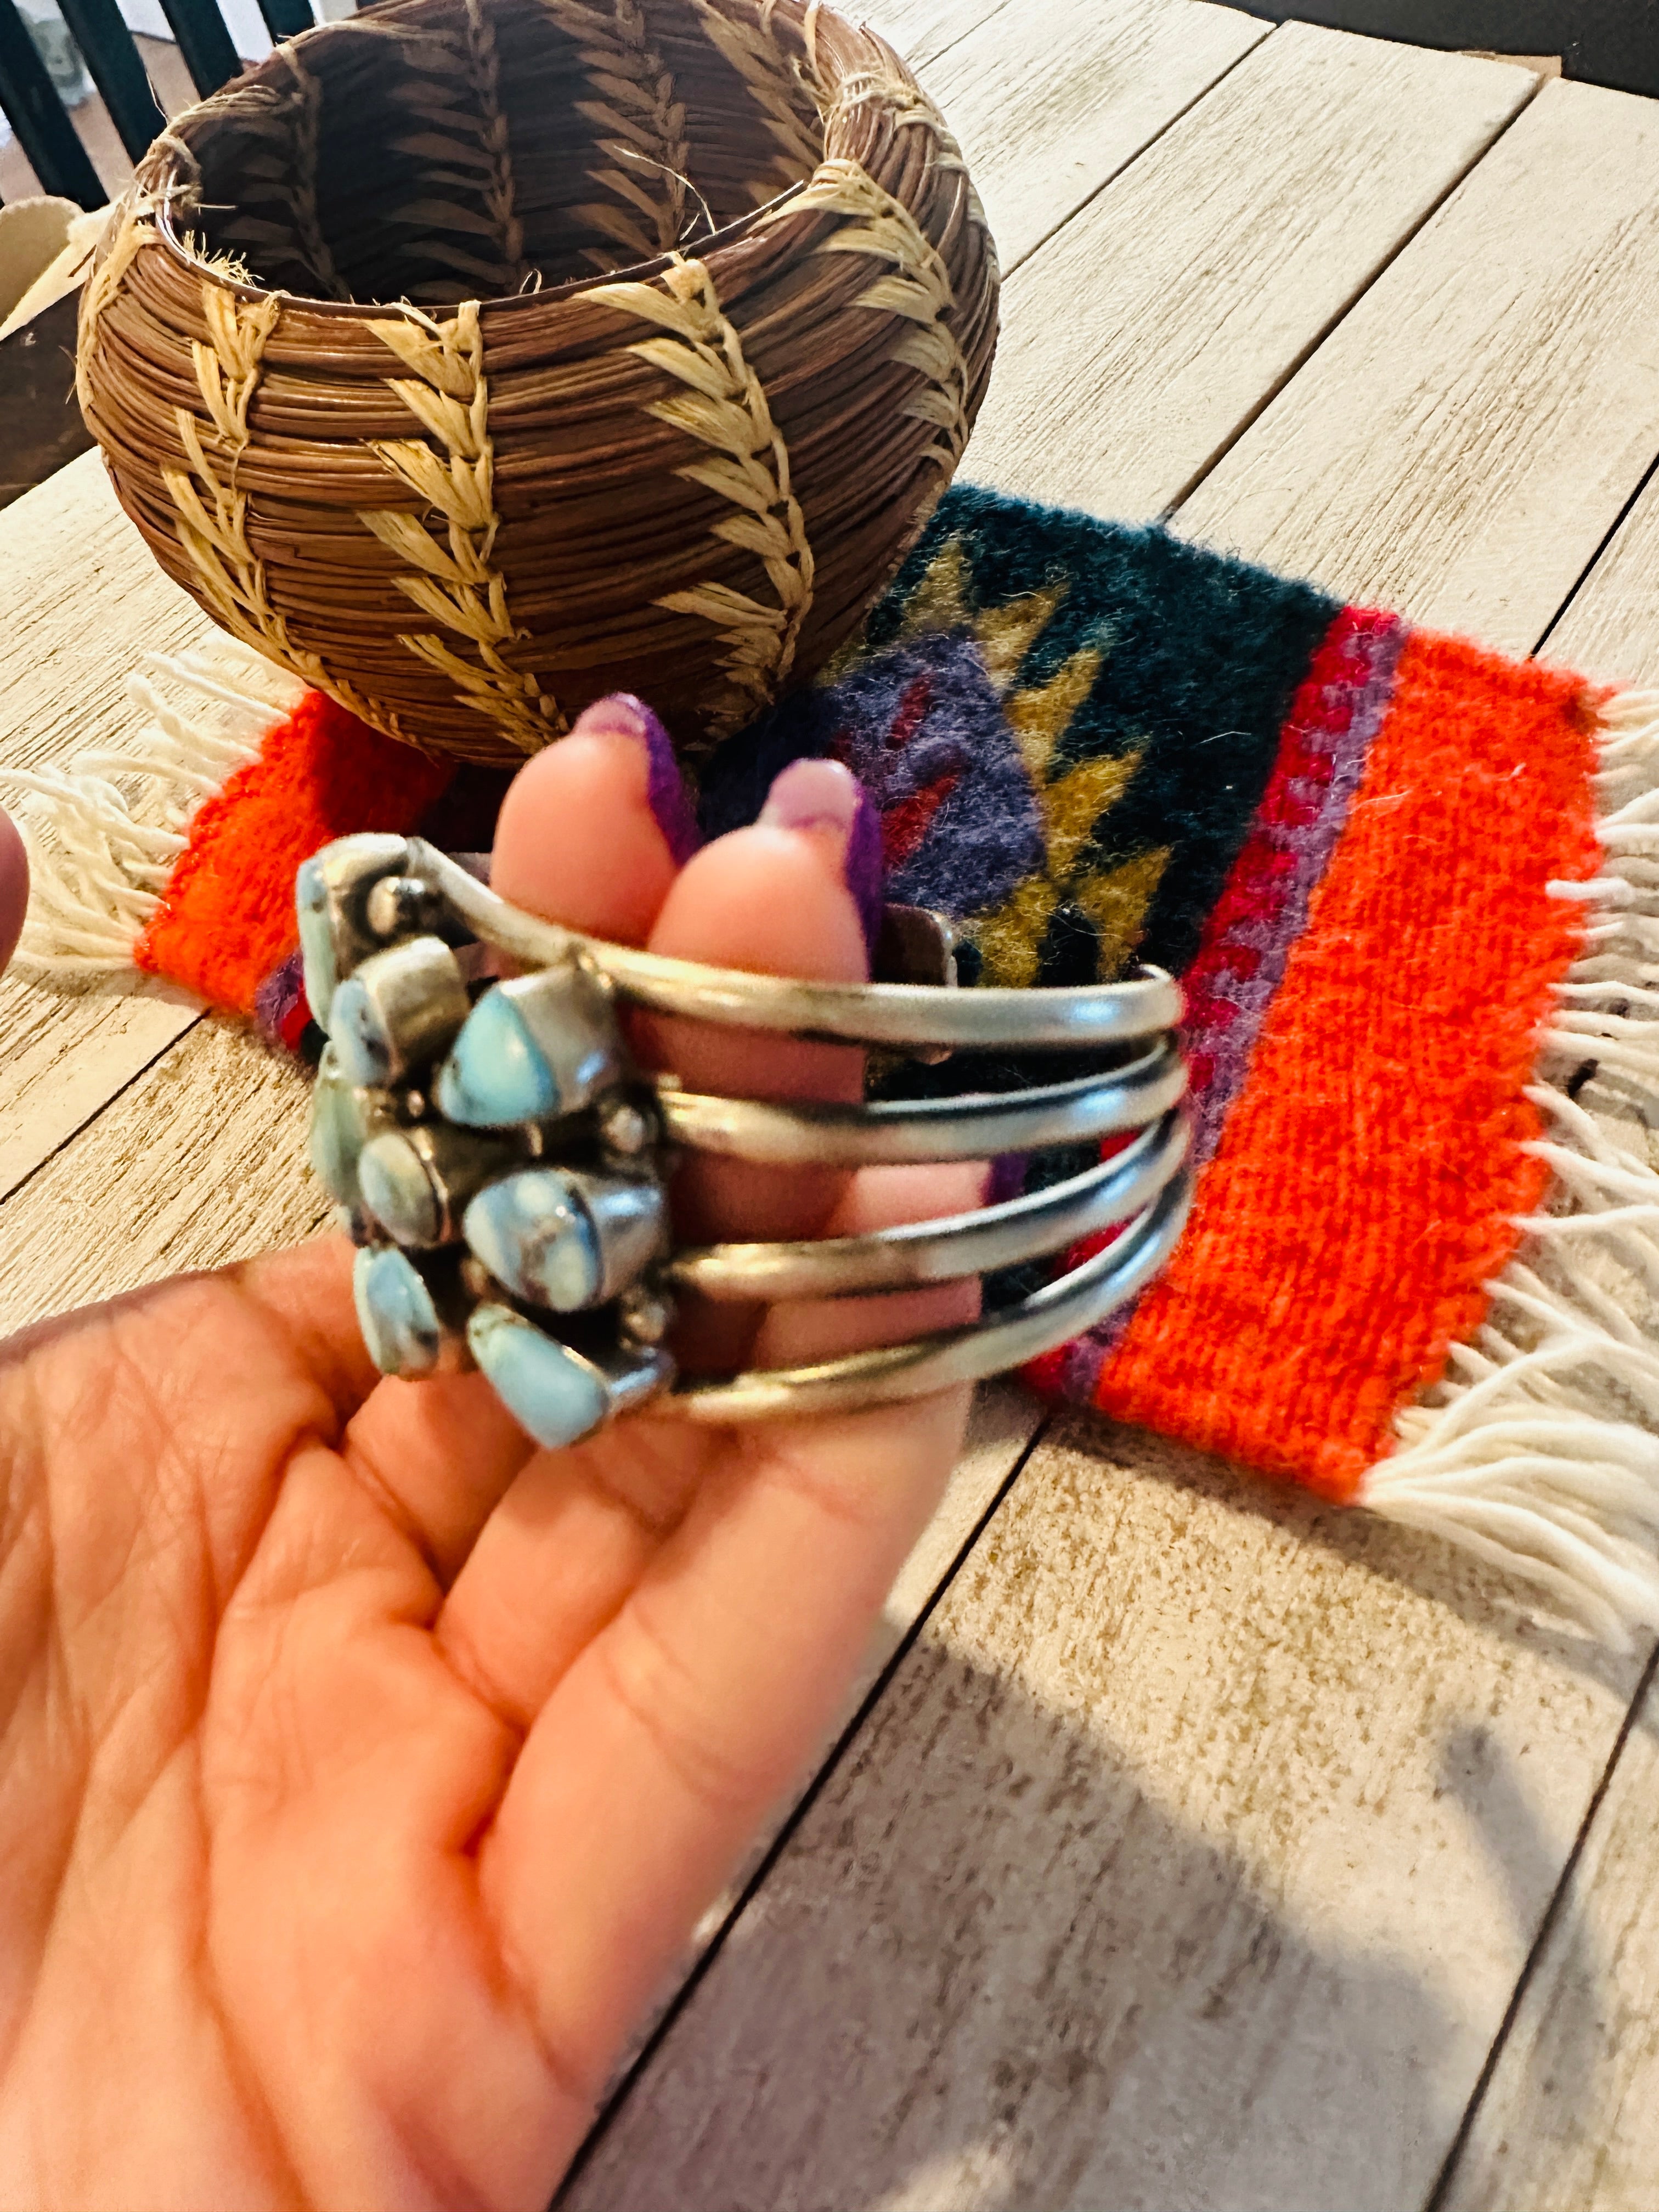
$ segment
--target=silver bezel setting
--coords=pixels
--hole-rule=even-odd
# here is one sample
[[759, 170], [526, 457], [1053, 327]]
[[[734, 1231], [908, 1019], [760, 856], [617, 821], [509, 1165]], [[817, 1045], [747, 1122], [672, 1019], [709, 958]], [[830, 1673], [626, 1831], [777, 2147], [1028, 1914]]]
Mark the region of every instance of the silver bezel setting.
[[[907, 982], [830, 986], [704, 967], [596, 940], [518, 909], [425, 841], [374, 834], [338, 841], [302, 866], [296, 889], [308, 997], [328, 1036], [313, 1113], [313, 1157], [359, 1242], [358, 1308], [371, 1354], [386, 1371], [410, 1376], [479, 1365], [528, 1432], [548, 1446], [571, 1444], [641, 1406], [700, 1423], [797, 1417], [902, 1401], [1016, 1366], [1089, 1329], [1154, 1278], [1177, 1240], [1191, 1200], [1176, 984], [1155, 969], [1118, 984], [1060, 990], [971, 990]], [[1097, 1165], [1053, 1187], [970, 1212], [850, 1238], [675, 1247], [665, 1200], [669, 1165], [681, 1146], [776, 1165], [969, 1160], [1116, 1136], [1130, 1140]], [[620, 1002], [699, 1020], [908, 1053], [932, 1063], [956, 1051], [1091, 1050], [1110, 1062], [1097, 1073], [1020, 1091], [853, 1105], [720, 1098], [637, 1068], [617, 1018]], [[1042, 1259], [1106, 1234], [1104, 1247], [1013, 1305], [957, 1328], [811, 1365], [710, 1380], [678, 1378], [666, 1342], [678, 1295], [744, 1301], [855, 1296], [921, 1287]]]

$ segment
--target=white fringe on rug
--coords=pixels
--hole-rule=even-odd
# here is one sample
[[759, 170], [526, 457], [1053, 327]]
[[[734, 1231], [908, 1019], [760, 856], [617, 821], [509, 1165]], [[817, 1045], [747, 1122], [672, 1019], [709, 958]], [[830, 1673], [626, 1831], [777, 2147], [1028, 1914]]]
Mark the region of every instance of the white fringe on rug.
[[[1605, 854], [1601, 873], [1589, 882], [1553, 882], [1552, 895], [1584, 903], [1589, 915], [1581, 957], [1558, 992], [1559, 1009], [1541, 1036], [1538, 1081], [1528, 1092], [1547, 1130], [1532, 1149], [1553, 1171], [1546, 1211], [1518, 1222], [1526, 1234], [1514, 1261], [1491, 1284], [1492, 1313], [1473, 1344], [1454, 1347], [1448, 1378], [1398, 1421], [1401, 1449], [1370, 1472], [1358, 1502], [1389, 1518], [1436, 1533], [1537, 1588], [1557, 1610], [1618, 1649], [1630, 1649], [1635, 1630], [1659, 1628], [1659, 1176], [1643, 1143], [1646, 1118], [1659, 1127], [1659, 692], [1623, 694], [1603, 709], [1597, 833]], [[1609, 1106], [1620, 1102], [1639, 1119], [1591, 1115], [1576, 1096], [1592, 1079]]]
[[[265, 733], [305, 695], [303, 686], [253, 653], [224, 641], [208, 653], [149, 657], [129, 681], [128, 692], [145, 720], [137, 742], [130, 748], [91, 750], [58, 768], [0, 769], [0, 798], [16, 801], [16, 819], [30, 855], [30, 897], [27, 920], [13, 966], [30, 979], [68, 988], [135, 974], [134, 950], [185, 846], [189, 823], [198, 805], [258, 753]], [[191, 711], [184, 713], [157, 690], [155, 678], [185, 693]]]

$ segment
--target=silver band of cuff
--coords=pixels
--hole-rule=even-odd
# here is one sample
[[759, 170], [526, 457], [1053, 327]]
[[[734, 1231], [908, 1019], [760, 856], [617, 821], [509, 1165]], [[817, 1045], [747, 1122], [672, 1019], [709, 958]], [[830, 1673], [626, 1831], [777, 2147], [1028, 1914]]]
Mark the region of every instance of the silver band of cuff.
[[[600, 942], [519, 910], [422, 840], [369, 834], [328, 847], [300, 870], [297, 896], [311, 1008], [329, 1035], [313, 1109], [313, 1160], [355, 1227], [359, 1316], [372, 1354], [386, 1372], [413, 1376], [476, 1363], [532, 1435], [548, 1446], [574, 1443], [619, 1413], [647, 1407], [697, 1421], [746, 1420], [851, 1410], [921, 1395], [1022, 1364], [1090, 1328], [1149, 1281], [1173, 1248], [1190, 1201], [1176, 985], [1156, 969], [1120, 984], [1058, 990], [961, 990], [909, 983], [817, 984], [704, 967]], [[779, 1167], [975, 1160], [1116, 1138], [1131, 1139], [1106, 1160], [1050, 1188], [967, 1213], [842, 1238], [677, 1248], [668, 1219], [666, 1173], [681, 1146]], [[1017, 1091], [855, 1104], [736, 1099], [696, 1093], [635, 1066], [617, 1016], [618, 1000], [689, 1018], [916, 1054], [1094, 1051], [1108, 1063], [1097, 1073]], [[1106, 1247], [1017, 1304], [962, 1328], [805, 1367], [678, 1382], [665, 1340], [679, 1295], [748, 1303], [892, 1292], [1021, 1266], [1115, 1231]], [[495, 981], [483, 947], [525, 971]]]

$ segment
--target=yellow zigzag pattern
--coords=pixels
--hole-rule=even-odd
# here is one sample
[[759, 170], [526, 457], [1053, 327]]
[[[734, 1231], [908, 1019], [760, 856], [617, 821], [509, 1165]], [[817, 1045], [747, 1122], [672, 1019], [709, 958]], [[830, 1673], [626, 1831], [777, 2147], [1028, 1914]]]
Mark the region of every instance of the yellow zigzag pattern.
[[985, 983], [1023, 987], [1036, 982], [1041, 947], [1056, 908], [1068, 902], [1087, 915], [1098, 933], [1101, 972], [1110, 977], [1128, 963], [1142, 933], [1146, 913], [1170, 859], [1170, 848], [1152, 848], [1106, 869], [1078, 863], [1104, 816], [1121, 800], [1141, 763], [1143, 751], [1091, 758], [1054, 777], [1051, 766], [1075, 715], [1090, 695], [1103, 658], [1098, 647], [1081, 647], [1043, 685], [1012, 690], [1019, 667], [1066, 596], [1064, 581], [975, 615], [971, 608], [968, 568], [961, 540], [953, 537], [930, 563], [908, 601], [900, 641], [936, 630], [965, 629], [973, 634], [1019, 745], [1045, 818], [1045, 871], [1022, 882], [1000, 907], [976, 920], [966, 932], [981, 951]]

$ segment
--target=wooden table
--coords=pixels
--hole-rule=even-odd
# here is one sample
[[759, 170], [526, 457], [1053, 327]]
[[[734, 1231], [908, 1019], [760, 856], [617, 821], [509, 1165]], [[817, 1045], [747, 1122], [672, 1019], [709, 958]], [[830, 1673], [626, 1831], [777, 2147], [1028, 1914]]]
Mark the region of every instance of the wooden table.
[[[992, 2208], [1413, 2208], [1641, 2212], [1659, 2205], [1659, 1713], [1647, 1667], [1528, 1626], [1492, 1577], [1424, 1539], [1273, 1492], [1187, 1454], [1082, 1419], [1048, 1420], [1011, 1389], [991, 1393], [945, 1510], [896, 1589], [857, 1711], [737, 1899], [718, 1911], [567, 2196], [579, 2212], [946, 2212]], [[921, 63], [973, 161], [1007, 268], [1004, 351], [966, 473], [1010, 489], [1173, 527], [1502, 646], [1642, 681], [1659, 670], [1659, 105], [1498, 64], [1382, 45], [1182, 0], [887, 0], [877, 18]], [[163, 1000], [58, 1003], [6, 986], [0, 1067], [0, 1282], [11, 1322], [314, 1229], [324, 1209], [304, 1174], [302, 1085], [243, 1036]], [[10, 761], [57, 759], [129, 726], [122, 683], [140, 649], [192, 640], [203, 619], [153, 568], [88, 456], [0, 517], [0, 748]]]

